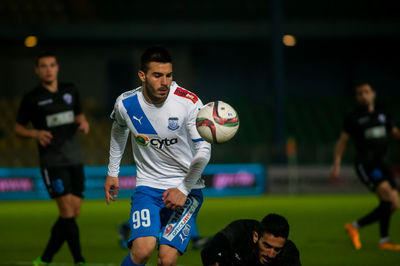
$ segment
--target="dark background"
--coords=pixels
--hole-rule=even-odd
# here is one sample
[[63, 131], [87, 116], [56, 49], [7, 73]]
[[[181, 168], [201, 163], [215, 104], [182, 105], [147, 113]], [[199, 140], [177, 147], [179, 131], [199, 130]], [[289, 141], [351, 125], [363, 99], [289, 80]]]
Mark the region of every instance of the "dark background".
[[[166, 46], [173, 55], [175, 80], [183, 87], [196, 93], [204, 103], [221, 99], [230, 104], [238, 111], [241, 125], [237, 135], [228, 143], [213, 147], [212, 163], [236, 163], [259, 162], [266, 164], [286, 164], [285, 143], [289, 137], [295, 139], [297, 146], [297, 163], [305, 165], [327, 165], [331, 163], [334, 144], [340, 134], [343, 118], [354, 106], [354, 85], [359, 82], [369, 82], [377, 90], [378, 98], [392, 112], [396, 122], [400, 120], [399, 91], [400, 55], [400, 11], [394, 1], [345, 0], [329, 1], [262, 0], [200, 1], [179, 0], [169, 1], [22, 0], [1, 0], [0, 5], [0, 145], [1, 153], [0, 166], [29, 166], [37, 164], [35, 142], [15, 137], [12, 130], [20, 98], [38, 82], [33, 70], [35, 56], [42, 50], [53, 50], [58, 56], [60, 67], [60, 81], [73, 81], [80, 90], [86, 114], [91, 125], [91, 134], [82, 137], [86, 165], [107, 165], [110, 123], [108, 117], [115, 99], [121, 92], [140, 86], [137, 73], [140, 54], [147, 46], [158, 44]], [[388, 160], [393, 164], [399, 164], [400, 144], [393, 143]], [[282, 39], [283, 34], [292, 34], [298, 40], [294, 47], [283, 46]], [[30, 35], [38, 36], [38, 45], [32, 48], [24, 47], [24, 39]], [[344, 161], [350, 164], [353, 153], [350, 145]], [[130, 163], [131, 156], [128, 150], [124, 163]]]

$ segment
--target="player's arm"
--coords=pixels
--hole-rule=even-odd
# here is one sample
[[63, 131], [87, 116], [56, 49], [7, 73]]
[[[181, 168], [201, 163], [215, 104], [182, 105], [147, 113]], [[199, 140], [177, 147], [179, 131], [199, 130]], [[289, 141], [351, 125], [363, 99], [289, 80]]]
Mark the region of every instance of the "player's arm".
[[30, 129], [23, 125], [17, 122], [14, 127], [14, 131], [16, 134], [18, 136], [26, 138], [32, 138], [37, 140], [42, 146], [46, 146], [51, 143], [51, 140], [53, 137], [50, 131], [45, 130], [31, 129]]
[[398, 127], [394, 126], [392, 129], [392, 130], [391, 134], [394, 139], [396, 139], [400, 140], [400, 129], [399, 131]]
[[75, 122], [80, 125], [79, 126], [78, 129], [82, 131], [86, 134], [89, 132], [90, 127], [88, 122], [84, 114], [82, 113], [75, 116]]
[[110, 200], [114, 201], [118, 194], [119, 184], [118, 176], [119, 174], [120, 164], [125, 148], [126, 144], [129, 134], [129, 130], [125, 123], [123, 117], [120, 113], [118, 106], [117, 104], [110, 118], [114, 120], [111, 131], [110, 145], [109, 158], [108, 171], [106, 180], [104, 186], [106, 201], [109, 205]]
[[340, 137], [335, 146], [334, 150], [334, 154], [333, 167], [332, 167], [330, 175], [332, 179], [334, 179], [338, 177], [340, 172], [340, 167], [342, 158], [347, 146], [347, 143], [349, 139], [349, 135], [346, 131], [342, 131]]
[[202, 173], [210, 159], [211, 151], [211, 145], [205, 141], [194, 142], [194, 145], [196, 152], [193, 159], [191, 163], [187, 174], [182, 183], [176, 188], [171, 188], [166, 190], [163, 195], [163, 199], [164, 203], [167, 207], [173, 209], [183, 207], [184, 203], [186, 202], [187, 196], [190, 192], [192, 188], [201, 177]]

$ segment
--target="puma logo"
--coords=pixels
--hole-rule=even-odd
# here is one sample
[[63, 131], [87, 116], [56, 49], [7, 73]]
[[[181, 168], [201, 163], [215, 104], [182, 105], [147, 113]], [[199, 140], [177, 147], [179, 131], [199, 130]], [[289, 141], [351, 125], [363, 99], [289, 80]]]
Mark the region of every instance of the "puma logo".
[[138, 121], [141, 126], [142, 124], [141, 123], [141, 119], [144, 117], [142, 116], [139, 118], [135, 117], [137, 116], [132, 116], [132, 118]]
[[181, 237], [182, 243], [183, 244], [186, 238], [184, 238], [182, 234], [179, 234], [180, 239]]

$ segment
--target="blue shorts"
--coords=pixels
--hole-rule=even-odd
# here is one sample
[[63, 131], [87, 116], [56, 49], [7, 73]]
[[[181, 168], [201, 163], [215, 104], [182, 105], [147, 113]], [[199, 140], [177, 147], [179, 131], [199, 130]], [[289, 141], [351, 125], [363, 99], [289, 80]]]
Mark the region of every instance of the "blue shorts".
[[195, 220], [203, 201], [203, 197], [201, 189], [193, 189], [188, 196], [183, 209], [177, 210], [173, 210], [166, 207], [163, 202], [162, 197], [165, 190], [153, 188], [145, 186], [138, 186], [133, 193], [131, 203], [130, 223], [131, 235], [128, 242], [130, 247], [133, 240], [140, 237], [153, 236], [157, 238], [159, 245], [166, 244], [177, 249], [181, 254], [185, 252], [192, 234], [192, 227], [195, 226]]

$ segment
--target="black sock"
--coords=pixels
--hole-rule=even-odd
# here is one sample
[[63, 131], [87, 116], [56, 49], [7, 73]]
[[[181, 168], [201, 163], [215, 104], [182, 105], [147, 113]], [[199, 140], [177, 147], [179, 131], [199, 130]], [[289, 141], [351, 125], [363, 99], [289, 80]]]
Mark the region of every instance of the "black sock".
[[357, 222], [360, 227], [362, 227], [370, 224], [379, 220], [380, 218], [380, 206], [382, 205], [380, 205], [377, 207], [372, 211], [365, 216], [358, 220]]
[[391, 203], [387, 201], [381, 201], [377, 208], [376, 208], [371, 212], [362, 218], [357, 221], [358, 225], [361, 227], [368, 225], [374, 222], [379, 221], [380, 223], [380, 228], [381, 236], [387, 236], [387, 235], [391, 213]]
[[380, 230], [381, 238], [388, 237], [389, 225], [392, 212], [391, 207], [391, 202], [386, 201], [382, 201], [380, 205], [382, 206], [381, 209], [380, 228]]
[[53, 257], [58, 251], [61, 247], [64, 241], [65, 241], [64, 228], [64, 219], [60, 217], [59, 218], [53, 226], [51, 231], [51, 235], [45, 250], [41, 257], [42, 261], [47, 262], [51, 262]]
[[75, 218], [69, 218], [64, 220], [66, 220], [65, 234], [66, 232], [66, 239], [70, 250], [74, 259], [75, 263], [79, 262], [83, 262], [85, 261], [81, 253], [81, 249], [79, 235], [79, 229], [76, 223]]

